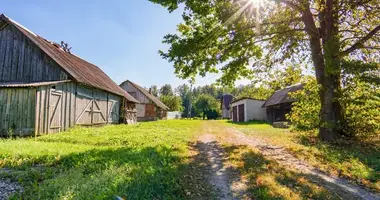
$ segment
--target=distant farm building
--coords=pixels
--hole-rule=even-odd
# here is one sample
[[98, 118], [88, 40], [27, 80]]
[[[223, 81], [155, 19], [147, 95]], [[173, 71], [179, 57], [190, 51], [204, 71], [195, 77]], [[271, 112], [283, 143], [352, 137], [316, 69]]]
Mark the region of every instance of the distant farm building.
[[221, 98], [221, 106], [222, 118], [226, 119], [230, 119], [231, 112], [230, 107], [230, 103], [232, 102], [233, 98], [233, 96], [229, 94], [223, 94]]
[[232, 101], [230, 106], [232, 109], [232, 121], [237, 122], [246, 122], [252, 120], [265, 121], [267, 120], [265, 108], [262, 107], [265, 102], [266, 101], [260, 100], [258, 100], [250, 98], [241, 98], [233, 101]]
[[292, 105], [292, 103], [296, 101], [297, 100], [290, 97], [290, 93], [293, 92], [303, 89], [303, 85], [301, 84], [296, 84], [277, 91], [267, 100], [263, 106], [264, 107], [266, 108], [266, 112], [268, 117], [268, 121], [276, 126], [282, 126], [281, 124], [285, 122], [287, 122], [286, 115], [286, 114], [290, 113]]
[[4, 15], [0, 15], [0, 135], [16, 134], [21, 135], [56, 133], [77, 125], [91, 126], [107, 124], [117, 124], [121, 122], [133, 123], [136, 121], [135, 106], [138, 101], [122, 89], [115, 83], [98, 67], [70, 53], [69, 49], [63, 48], [58, 44], [49, 41], [35, 34]]
[[153, 121], [159, 119], [166, 119], [167, 113], [167, 111], [170, 109], [156, 97], [147, 90], [140, 86], [128, 80], [124, 82], [119, 86], [122, 88], [141, 103], [136, 104], [137, 112], [137, 120], [140, 121]]

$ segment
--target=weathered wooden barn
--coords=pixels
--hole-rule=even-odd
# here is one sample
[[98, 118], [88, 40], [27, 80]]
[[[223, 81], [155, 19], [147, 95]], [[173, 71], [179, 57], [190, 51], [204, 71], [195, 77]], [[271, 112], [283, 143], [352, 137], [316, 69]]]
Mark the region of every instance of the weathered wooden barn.
[[56, 133], [77, 125], [89, 126], [123, 122], [133, 123], [136, 119], [134, 108], [137, 101], [114, 82], [98, 67], [74, 55], [60, 46], [41, 37], [4, 15], [0, 15], [0, 135], [7, 135], [12, 134], [23, 135]]
[[120, 84], [121, 89], [122, 88], [132, 96], [140, 102], [140, 103], [136, 104], [137, 112], [137, 120], [140, 121], [151, 121], [159, 119], [166, 119], [167, 113], [167, 111], [170, 109], [156, 97], [153, 95], [148, 91], [142, 87], [128, 80], [127, 80]]
[[281, 127], [281, 123], [289, 121], [286, 118], [286, 114], [290, 113], [292, 105], [292, 103], [296, 101], [297, 100], [290, 97], [290, 93], [293, 92], [303, 89], [303, 85], [301, 84], [296, 84], [291, 86], [290, 86], [280, 90], [278, 90], [267, 100], [263, 106], [264, 107], [266, 108], [267, 118], [268, 116], [268, 121], [273, 124], [279, 124]]

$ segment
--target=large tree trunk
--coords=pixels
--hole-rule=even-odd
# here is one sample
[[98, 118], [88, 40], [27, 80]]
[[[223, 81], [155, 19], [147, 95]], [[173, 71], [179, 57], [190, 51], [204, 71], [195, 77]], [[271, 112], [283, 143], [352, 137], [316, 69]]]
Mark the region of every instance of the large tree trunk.
[[338, 119], [342, 119], [342, 108], [338, 100], [340, 96], [340, 64], [338, 56], [339, 52], [339, 42], [337, 24], [337, 12], [334, 11], [334, 0], [326, 0], [326, 6], [324, 11], [320, 13], [319, 17], [320, 23], [320, 28], [318, 29], [313, 18], [308, 1], [302, 6], [306, 9], [302, 13], [302, 19], [305, 25], [305, 29], [310, 37], [310, 44], [312, 56], [312, 60], [315, 68], [317, 83], [321, 86], [319, 94], [321, 104], [319, 137], [325, 141], [334, 141], [338, 136]]
[[325, 64], [323, 81], [321, 90], [324, 90], [323, 99], [321, 102], [321, 118], [320, 137], [327, 141], [332, 141], [336, 139], [339, 133], [342, 133], [342, 123], [344, 123], [344, 113], [339, 100], [341, 96], [341, 65], [339, 56], [340, 46], [338, 27], [338, 10], [339, 6], [337, 1], [331, 0], [326, 0], [326, 5], [320, 17], [321, 25], [321, 30], [320, 30], [322, 41], [324, 56], [324, 62]]

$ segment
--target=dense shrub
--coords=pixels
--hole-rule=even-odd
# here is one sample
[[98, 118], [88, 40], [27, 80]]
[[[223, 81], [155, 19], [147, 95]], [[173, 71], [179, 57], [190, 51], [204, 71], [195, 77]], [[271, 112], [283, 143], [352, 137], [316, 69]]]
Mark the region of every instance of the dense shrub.
[[[379, 87], [372, 83], [364, 82], [359, 79], [354, 78], [350, 78], [346, 83], [342, 91], [342, 97], [340, 101], [344, 109], [345, 109], [346, 121], [343, 125], [344, 131], [348, 136], [355, 137], [366, 137], [380, 133], [380, 92]], [[318, 94], [318, 86], [314, 78], [309, 78], [304, 84], [304, 89], [301, 91], [294, 92], [291, 96], [299, 100], [293, 104], [291, 113], [287, 117], [292, 123], [293, 128], [297, 130], [312, 130], [319, 127], [320, 100]]]
[[372, 84], [353, 79], [343, 90], [343, 95], [341, 99], [341, 103], [346, 110], [346, 128], [345, 132], [351, 136], [363, 137], [372, 135], [376, 134], [380, 134], [380, 88]]
[[206, 113], [207, 119], [212, 120], [218, 119], [220, 116], [220, 112], [218, 110], [212, 109], [214, 110], [210, 110], [206, 111]]
[[291, 112], [287, 117], [292, 122], [292, 126], [297, 130], [311, 130], [317, 128], [319, 124], [320, 100], [319, 99], [318, 92], [319, 88], [317, 84], [315, 79], [310, 77], [305, 80], [303, 84], [304, 84], [304, 89], [295, 92], [289, 95], [294, 98], [299, 100], [294, 103]]

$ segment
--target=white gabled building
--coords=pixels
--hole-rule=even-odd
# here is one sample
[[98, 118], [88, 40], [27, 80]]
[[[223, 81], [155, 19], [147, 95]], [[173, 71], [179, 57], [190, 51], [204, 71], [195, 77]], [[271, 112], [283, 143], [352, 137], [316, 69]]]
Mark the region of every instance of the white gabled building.
[[231, 106], [230, 107], [232, 112], [231, 115], [231, 120], [235, 122], [246, 122], [251, 120], [266, 121], [267, 121], [266, 109], [262, 107], [265, 102], [264, 100], [258, 100], [251, 98], [241, 98], [235, 100], [231, 102]]

